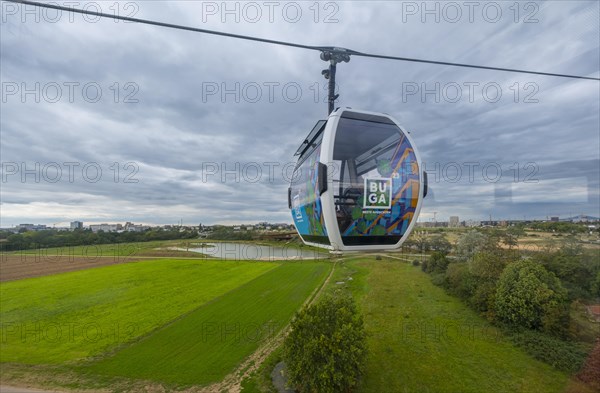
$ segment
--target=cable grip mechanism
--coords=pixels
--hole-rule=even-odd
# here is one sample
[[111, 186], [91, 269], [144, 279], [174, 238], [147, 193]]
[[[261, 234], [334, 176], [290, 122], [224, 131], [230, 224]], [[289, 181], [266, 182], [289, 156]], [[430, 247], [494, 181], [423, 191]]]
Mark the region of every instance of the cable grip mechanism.
[[344, 48], [332, 47], [320, 47], [321, 52], [320, 55], [321, 60], [329, 62], [329, 68], [322, 70], [321, 74], [323, 75], [325, 79], [329, 81], [328, 86], [328, 112], [330, 115], [333, 111], [335, 106], [335, 100], [339, 99], [339, 94], [335, 94], [335, 87], [336, 65], [342, 62], [349, 62], [352, 51]]

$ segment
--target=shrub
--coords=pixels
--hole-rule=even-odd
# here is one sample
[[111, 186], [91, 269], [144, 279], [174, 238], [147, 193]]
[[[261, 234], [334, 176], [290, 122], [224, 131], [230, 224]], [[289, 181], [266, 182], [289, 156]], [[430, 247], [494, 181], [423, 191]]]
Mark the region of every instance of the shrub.
[[504, 321], [517, 326], [542, 330], [560, 335], [563, 335], [568, 327], [568, 319], [567, 294], [559, 280], [553, 273], [549, 272], [540, 264], [527, 260], [510, 263], [505, 269], [499, 280], [496, 292], [495, 308], [497, 316]]
[[472, 295], [476, 288], [474, 278], [470, 272], [467, 263], [453, 262], [448, 265], [446, 273], [446, 281], [449, 291], [462, 299], [467, 299]]
[[303, 309], [297, 313], [291, 325], [292, 330], [284, 342], [284, 356], [290, 382], [298, 392], [350, 392], [357, 384], [361, 375], [366, 355], [366, 337], [363, 320], [352, 298], [344, 295], [326, 297], [315, 305]]
[[447, 286], [446, 281], [446, 276], [444, 272], [432, 272], [431, 275], [431, 281], [434, 285], [438, 286], [445, 287]]
[[496, 287], [495, 283], [491, 281], [487, 281], [478, 284], [474, 290], [472, 295], [469, 300], [469, 302], [474, 309], [481, 312], [487, 312], [489, 311], [493, 313], [495, 309], [494, 304], [495, 303]]
[[600, 270], [596, 275], [595, 279], [594, 280], [591, 285], [592, 296], [599, 297], [600, 297]]
[[440, 252], [434, 252], [429, 258], [425, 271], [428, 273], [436, 272], [437, 273], [441, 273], [445, 272], [449, 262], [444, 253]]
[[419, 266], [420, 264], [420, 262], [416, 259], [412, 261], [412, 265], [415, 266]]
[[560, 370], [571, 373], [578, 371], [585, 360], [587, 355], [587, 351], [583, 345], [569, 341], [565, 341], [537, 331], [527, 330], [517, 330], [508, 335], [509, 339], [516, 345], [524, 350], [535, 358], [551, 365]]

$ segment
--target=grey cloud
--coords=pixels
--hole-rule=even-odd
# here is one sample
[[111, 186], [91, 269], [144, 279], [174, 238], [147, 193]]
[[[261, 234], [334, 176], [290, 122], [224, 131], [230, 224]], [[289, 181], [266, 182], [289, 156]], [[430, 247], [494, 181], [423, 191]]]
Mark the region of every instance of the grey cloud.
[[[2, 162], [51, 163], [98, 163], [104, 170], [102, 181], [21, 182], [17, 175], [2, 183], [2, 226], [28, 221], [44, 223], [75, 219], [86, 213], [85, 220], [104, 220], [167, 223], [183, 219], [192, 222], [290, 221], [286, 197], [287, 179], [279, 172], [272, 180], [264, 174], [257, 182], [221, 180], [219, 174], [203, 182], [203, 169], [211, 162], [231, 168], [238, 164], [276, 162], [282, 165], [293, 161], [296, 147], [317, 120], [326, 116], [324, 81], [319, 73], [327, 65], [318, 59], [318, 53], [111, 21], [42, 23], [21, 23], [20, 16], [9, 16], [2, 26], [1, 82], [32, 83], [96, 82], [102, 87], [102, 100], [93, 104], [76, 95], [74, 102], [38, 103], [12, 96], [2, 103], [1, 138]], [[540, 189], [517, 188], [504, 176], [497, 186], [484, 180], [435, 183], [424, 205], [423, 220], [435, 210], [440, 218], [459, 213], [464, 218], [537, 216], [574, 212], [600, 216], [598, 199], [600, 98], [597, 82], [579, 81], [354, 57], [338, 67], [339, 105], [385, 112], [394, 115], [412, 134], [427, 165], [474, 162], [484, 165], [495, 162], [508, 169], [516, 161], [521, 167], [532, 161], [539, 166]], [[306, 5], [304, 18], [294, 25], [277, 18], [274, 23], [222, 23], [217, 17], [202, 21], [201, 3], [189, 2], [173, 3], [139, 2], [139, 17], [310, 44], [344, 46], [360, 51], [596, 76], [600, 74], [598, 4], [576, 2], [538, 2], [537, 23], [515, 23], [506, 2], [500, 22], [488, 23], [477, 14], [474, 22], [421, 22], [420, 14], [403, 19], [401, 2], [339, 2], [338, 24], [315, 23]], [[402, 95], [408, 83], [446, 86], [453, 83], [463, 86], [463, 96], [456, 104], [443, 97], [438, 104], [428, 97]], [[261, 99], [254, 104], [242, 98], [238, 104], [231, 95], [206, 95], [207, 83], [230, 88], [236, 84], [263, 86]], [[540, 202], [535, 198], [545, 185], [577, 190], [577, 182], [586, 183], [586, 196], [573, 201]], [[472, 103], [464, 83], [498, 83], [504, 93], [500, 102], [486, 102], [479, 88]], [[296, 103], [282, 96], [281, 86], [292, 81], [302, 87], [302, 97]], [[123, 184], [124, 165], [133, 161], [139, 168], [137, 184]], [[123, 103], [126, 82], [136, 83], [138, 103]], [[526, 82], [536, 85], [538, 103], [524, 103]], [[264, 83], [279, 82], [273, 102], [269, 102]], [[114, 181], [110, 167], [116, 161], [121, 168], [119, 183]], [[49, 203], [57, 204], [60, 217], [50, 213]], [[519, 83], [519, 101], [514, 103], [514, 83]], [[119, 103], [110, 87], [118, 81]]]

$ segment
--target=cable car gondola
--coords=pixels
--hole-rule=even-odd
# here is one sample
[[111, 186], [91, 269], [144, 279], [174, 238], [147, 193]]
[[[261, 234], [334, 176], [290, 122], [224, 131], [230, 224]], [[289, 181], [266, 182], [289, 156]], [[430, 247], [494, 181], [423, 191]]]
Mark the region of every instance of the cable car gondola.
[[401, 128], [393, 118], [387, 114], [344, 108], [338, 109], [329, 114], [327, 120], [319, 120], [295, 154], [298, 158], [288, 192], [288, 202], [296, 229], [304, 242], [309, 245], [321, 247], [336, 251], [385, 250], [398, 248], [409, 235], [417, 219], [423, 199], [427, 192], [427, 179], [421, 165], [420, 157], [408, 132]]

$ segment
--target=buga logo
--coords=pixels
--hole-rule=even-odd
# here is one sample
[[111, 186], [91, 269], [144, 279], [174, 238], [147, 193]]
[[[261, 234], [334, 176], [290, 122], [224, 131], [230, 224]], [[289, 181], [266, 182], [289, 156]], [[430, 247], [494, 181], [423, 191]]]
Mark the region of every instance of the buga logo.
[[391, 208], [392, 192], [392, 179], [388, 178], [365, 178], [365, 191], [363, 208], [368, 209], [387, 209]]

